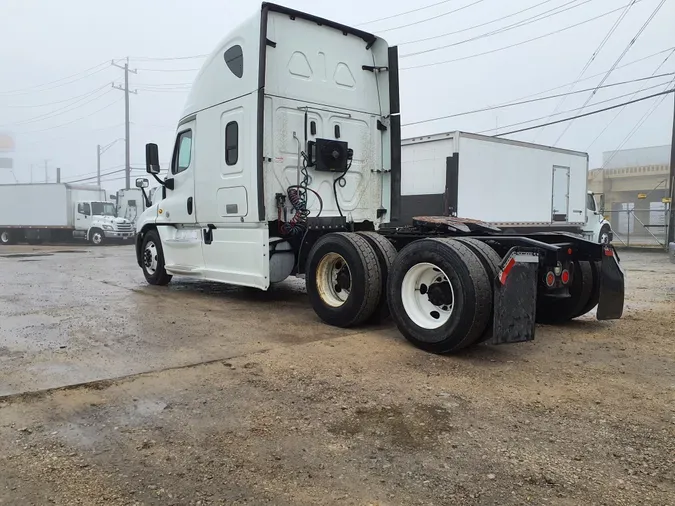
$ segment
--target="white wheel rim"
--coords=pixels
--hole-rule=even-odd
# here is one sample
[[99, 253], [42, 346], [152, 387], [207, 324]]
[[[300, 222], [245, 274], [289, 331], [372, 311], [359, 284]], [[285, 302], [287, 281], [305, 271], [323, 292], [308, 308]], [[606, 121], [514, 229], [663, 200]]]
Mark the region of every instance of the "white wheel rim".
[[95, 232], [92, 237], [92, 239], [93, 243], [97, 245], [102, 243], [102, 238], [101, 233], [97, 232]]
[[9, 241], [9, 233], [7, 232], [2, 232], [2, 234], [0, 234], [0, 242], [4, 243], [8, 243]]
[[409, 318], [417, 325], [425, 329], [435, 329], [441, 327], [449, 320], [454, 308], [455, 292], [452, 284], [443, 270], [431, 263], [419, 263], [410, 268], [404, 277], [401, 287], [401, 297], [403, 306]]
[[605, 232], [603, 232], [600, 237], [600, 243], [603, 244], [609, 244], [609, 234]]
[[340, 255], [332, 252], [323, 256], [319, 262], [316, 269], [316, 283], [318, 293], [324, 303], [332, 307], [340, 307], [348, 300], [351, 290], [352, 276], [348, 265], [344, 258]]
[[148, 242], [145, 247], [143, 259], [144, 268], [148, 274], [152, 275], [156, 272], [158, 264], [158, 251], [156, 246], [154, 242]]

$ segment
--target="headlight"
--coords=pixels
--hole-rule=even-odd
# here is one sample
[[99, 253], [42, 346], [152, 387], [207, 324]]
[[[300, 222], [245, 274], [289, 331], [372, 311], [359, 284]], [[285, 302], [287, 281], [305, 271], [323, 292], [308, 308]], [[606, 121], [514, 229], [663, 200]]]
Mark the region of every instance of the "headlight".
[[107, 230], [112, 231], [113, 229], [113, 227], [109, 225], [104, 225], [102, 226], [103, 230]]

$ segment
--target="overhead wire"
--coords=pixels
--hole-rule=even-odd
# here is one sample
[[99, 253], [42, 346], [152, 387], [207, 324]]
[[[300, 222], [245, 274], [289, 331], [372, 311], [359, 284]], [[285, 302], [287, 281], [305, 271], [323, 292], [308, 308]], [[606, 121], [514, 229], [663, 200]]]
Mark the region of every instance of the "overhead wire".
[[397, 26], [389, 28], [384, 29], [376, 30], [377, 33], [381, 33], [388, 32], [401, 29], [420, 24], [433, 20], [441, 18], [458, 12], [466, 9], [483, 2], [485, 0], [475, 0], [474, 2], [453, 10], [431, 17]]
[[48, 82], [13, 90], [0, 90], [0, 95], [11, 94], [21, 92], [32, 89], [39, 88], [60, 82], [75, 77], [93, 70], [98, 68], [104, 66], [108, 65], [109, 61], [104, 61], [104, 62], [66, 77], [55, 80]]
[[138, 70], [142, 71], [159, 72], [195, 72], [200, 70], [200, 68], [182, 69], [163, 69], [141, 68], [139, 67], [135, 69]]
[[[481, 108], [468, 111], [411, 122], [402, 124], [401, 126], [409, 126], [462, 116], [511, 107], [528, 104], [540, 101], [549, 100], [572, 94], [579, 94], [591, 91], [596, 87], [585, 89], [525, 100], [509, 102], [498, 105]], [[675, 71], [670, 73], [656, 74], [646, 77], [637, 78], [630, 80], [607, 84], [600, 88], [608, 88], [656, 79], [662, 77], [671, 76], [675, 75]]]
[[0, 96], [14, 96], [25, 95], [35, 93], [40, 93], [46, 91], [50, 91], [82, 80], [97, 74], [106, 70], [109, 67], [103, 67], [89, 73], [76, 78], [69, 81], [45, 88], [37, 89], [24, 89], [23, 91], [7, 92], [0, 92]]
[[[572, 0], [567, 3], [531, 17], [492, 31], [466, 39], [452, 43], [401, 55], [400, 58], [410, 57], [433, 52], [449, 48], [454, 47], [502, 33], [531, 24], [582, 6], [594, 0], [585, 0], [581, 3], [577, 3], [579, 0]], [[570, 6], [564, 9], [558, 10], [566, 6]]]
[[457, 30], [433, 36], [412, 40], [397, 43], [398, 46], [406, 45], [433, 40], [468, 31], [504, 20], [536, 8], [547, 3], [549, 3], [554, 0], [545, 0], [528, 8], [497, 18], [490, 21], [474, 25]]
[[364, 22], [354, 25], [355, 27], [371, 24], [390, 19], [410, 14], [416, 12], [424, 10], [454, 1], [455, 0], [444, 0], [439, 2], [429, 5], [417, 8], [407, 11], [380, 18]]
[[[615, 62], [599, 83], [598, 86], [602, 85], [608, 79], [611, 74], [641, 35], [655, 17], [664, 4], [666, 0], [662, 0], [657, 6], [649, 17], [640, 28], [637, 33], [626, 46]], [[561, 140], [574, 122], [573, 120], [569, 123], [567, 123], [565, 127], [556, 140], [553, 145], [554, 147]], [[595, 96], [597, 92], [597, 88], [591, 94], [582, 106], [582, 110], [588, 105]]]
[[500, 137], [528, 131], [545, 126], [562, 123], [597, 114], [624, 106], [636, 103], [672, 93], [675, 92], [675, 87], [667, 90], [637, 99], [601, 109], [577, 115], [572, 117], [550, 122], [544, 125], [538, 125], [498, 134], [493, 137]]
[[[597, 136], [593, 140], [588, 146], [585, 151], [587, 151], [593, 146], [621, 114], [625, 109], [623, 106], [605, 126]], [[652, 74], [654, 77], [658, 71], [663, 67], [675, 52], [675, 47], [657, 67]], [[642, 87], [636, 91], [634, 95], [635, 96], [645, 89]]]
[[169, 61], [184, 60], [204, 58], [210, 55], [207, 52], [206, 54], [192, 55], [188, 56], [172, 57], [129, 57], [130, 60], [141, 61], [146, 61], [144, 62], [153, 61]]
[[402, 70], [410, 70], [435, 66], [462, 61], [502, 51], [515, 47], [546, 38], [553, 35], [584, 25], [610, 15], [626, 7], [624, 4], [623, 6], [574, 24], [527, 40], [487, 51], [449, 60], [416, 65], [399, 69]]
[[69, 122], [43, 129], [24, 132], [20, 132], [20, 134], [33, 133], [38, 133], [52, 130], [66, 126], [81, 120], [92, 116], [122, 101], [125, 97], [120, 97], [119, 99], [112, 102], [101, 108], [94, 111], [89, 114], [75, 119]]
[[[581, 110], [581, 106], [567, 110], [558, 112], [553, 115], [548, 114], [544, 116], [530, 119], [527, 120], [500, 126], [499, 129], [503, 129], [530, 123], [537, 121], [547, 120], [554, 116], [559, 116], [563, 114], [576, 113]], [[622, 98], [631, 97], [631, 99], [635, 96], [634, 92], [624, 93], [598, 102], [594, 105], [599, 105], [617, 100]], [[663, 82], [645, 88], [641, 91], [646, 91], [662, 87], [665, 83], [667, 85], [669, 81]], [[486, 130], [480, 131], [477, 133], [484, 133], [495, 130], [494, 127]]]

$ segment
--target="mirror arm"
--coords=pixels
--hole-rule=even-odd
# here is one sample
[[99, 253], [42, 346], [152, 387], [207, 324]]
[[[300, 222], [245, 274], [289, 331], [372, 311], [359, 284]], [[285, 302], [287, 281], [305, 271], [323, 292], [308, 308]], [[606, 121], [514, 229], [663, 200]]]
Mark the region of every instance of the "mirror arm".
[[145, 190], [145, 188], [141, 188], [142, 193], [145, 201], [146, 207], [147, 208], [151, 207], [152, 205], [152, 201], [151, 203], [150, 199]]
[[165, 182], [159, 178], [156, 174], [152, 173], [151, 174], [154, 178], [160, 185], [165, 186]]

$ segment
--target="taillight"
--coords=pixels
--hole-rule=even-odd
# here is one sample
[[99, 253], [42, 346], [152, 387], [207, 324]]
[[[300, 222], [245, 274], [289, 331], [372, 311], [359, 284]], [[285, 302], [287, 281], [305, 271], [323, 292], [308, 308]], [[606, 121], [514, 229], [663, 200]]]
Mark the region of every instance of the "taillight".
[[555, 274], [551, 271], [549, 271], [546, 276], [546, 283], [548, 287], [553, 287], [555, 283]]
[[570, 279], [570, 275], [569, 271], [565, 269], [564, 271], [563, 269], [561, 276], [561, 280], [563, 284], [568, 284]]

